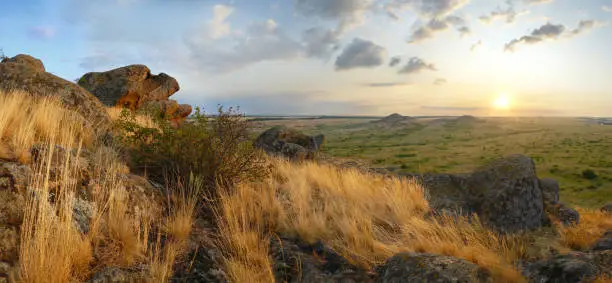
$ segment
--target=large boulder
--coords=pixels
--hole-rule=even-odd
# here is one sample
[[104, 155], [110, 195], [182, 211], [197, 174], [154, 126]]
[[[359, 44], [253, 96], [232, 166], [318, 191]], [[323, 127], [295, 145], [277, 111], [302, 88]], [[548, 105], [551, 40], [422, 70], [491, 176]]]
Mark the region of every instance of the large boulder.
[[325, 138], [323, 135], [311, 136], [306, 135], [294, 129], [282, 126], [276, 126], [265, 131], [254, 141], [254, 146], [263, 150], [269, 154], [288, 158], [292, 160], [296, 160], [313, 159], [321, 148]]
[[166, 100], [172, 95], [180, 89], [179, 85], [176, 79], [164, 73], [157, 75], [152, 75], [150, 70], [147, 66], [141, 65], [130, 65], [103, 72], [93, 72], [87, 73], [79, 79], [78, 84], [89, 91], [97, 97], [107, 106], [123, 106], [134, 110], [139, 109], [145, 102]]
[[543, 197], [536, 173], [534, 162], [530, 158], [520, 155], [513, 155], [495, 161], [477, 170], [466, 181], [468, 203], [480, 217], [487, 223], [498, 230], [504, 232], [514, 232], [533, 229], [540, 227], [545, 216]]
[[378, 282], [385, 283], [420, 282], [486, 282], [493, 282], [489, 272], [472, 263], [465, 260], [448, 256], [420, 253], [402, 253], [394, 256], [387, 261], [383, 266], [379, 268], [379, 277]]
[[95, 130], [106, 131], [111, 125], [109, 117], [102, 103], [93, 95], [83, 88], [73, 83], [45, 71], [45, 67], [39, 59], [26, 55], [21, 54], [11, 58], [4, 58], [0, 64], [0, 91], [8, 92], [14, 90], [20, 90], [31, 95], [42, 97], [49, 96], [56, 96], [70, 109], [77, 111], [85, 118], [85, 122], [90, 124]]
[[180, 88], [176, 79], [164, 73], [157, 75], [153, 75], [148, 67], [144, 65], [130, 65], [103, 72], [93, 72], [85, 74], [79, 79], [78, 84], [86, 89], [96, 96], [107, 106], [119, 106], [131, 109], [133, 111], [141, 109], [153, 109], [160, 112], [166, 118], [176, 123], [180, 123], [191, 113], [192, 109], [190, 105], [180, 104], [173, 100], [169, 100], [170, 96], [177, 92]]
[[530, 158], [520, 155], [514, 155], [494, 161], [470, 174], [427, 174], [423, 175], [411, 174], [402, 175], [415, 178], [422, 183], [428, 193], [429, 200], [434, 210], [450, 210], [464, 214], [476, 213], [483, 222], [501, 232], [514, 232], [538, 228], [546, 222], [547, 218], [544, 208], [544, 199], [540, 183], [536, 175], [535, 166]]

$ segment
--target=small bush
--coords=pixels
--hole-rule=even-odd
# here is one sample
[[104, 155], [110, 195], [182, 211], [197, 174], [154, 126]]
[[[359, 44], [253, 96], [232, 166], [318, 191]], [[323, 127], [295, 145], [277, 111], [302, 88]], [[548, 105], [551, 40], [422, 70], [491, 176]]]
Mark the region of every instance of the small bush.
[[263, 178], [268, 174], [269, 170], [262, 152], [252, 147], [249, 133], [248, 122], [242, 114], [232, 108], [225, 111], [219, 106], [217, 116], [210, 118], [201, 113], [200, 109], [196, 108], [193, 117], [194, 121], [174, 128], [167, 120], [159, 119], [159, 115], [153, 113], [149, 116], [154, 118], [158, 127], [150, 127], [136, 121], [136, 115], [127, 110], [123, 111], [117, 123], [121, 132], [120, 140], [130, 155], [132, 168], [144, 170], [150, 178], [161, 183], [167, 181], [169, 173], [176, 174], [184, 180], [188, 180], [191, 173], [203, 179], [206, 188], [210, 189], [219, 184], [230, 187], [241, 181], [251, 181]]
[[582, 177], [589, 180], [593, 180], [597, 178], [598, 176], [594, 171], [590, 169], [587, 169], [582, 171]]

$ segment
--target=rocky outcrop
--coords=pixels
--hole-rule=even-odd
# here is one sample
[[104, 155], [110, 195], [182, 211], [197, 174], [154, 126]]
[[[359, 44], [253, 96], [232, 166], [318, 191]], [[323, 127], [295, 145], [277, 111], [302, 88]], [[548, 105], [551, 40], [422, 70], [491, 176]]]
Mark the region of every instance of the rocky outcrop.
[[278, 126], [269, 129], [260, 134], [254, 143], [254, 146], [263, 150], [271, 155], [281, 156], [296, 161], [315, 158], [322, 146], [325, 138], [323, 135], [311, 136], [306, 135], [294, 129], [292, 129], [282, 126]]
[[404, 174], [404, 176], [414, 177], [422, 183], [428, 192], [433, 209], [459, 211], [466, 214], [475, 213], [487, 224], [502, 232], [514, 232], [539, 228], [545, 220], [543, 193], [540, 187], [533, 162], [529, 157], [518, 155], [513, 155], [495, 161], [481, 168], [470, 174], [459, 175], [445, 174], [428, 174], [422, 175]]
[[394, 256], [385, 263], [380, 269], [378, 282], [383, 283], [416, 282], [493, 282], [488, 272], [474, 264], [464, 260], [448, 256], [419, 253], [402, 253]]
[[103, 72], [93, 72], [85, 74], [79, 79], [78, 84], [89, 91], [98, 98], [107, 106], [119, 106], [128, 108], [134, 111], [148, 107], [156, 108], [168, 119], [175, 122], [180, 122], [186, 118], [191, 112], [191, 106], [187, 105], [179, 105], [175, 100], [169, 100], [170, 96], [177, 92], [180, 88], [176, 79], [164, 73], [157, 75], [153, 75], [148, 67], [143, 65], [131, 65]]
[[598, 276], [612, 276], [612, 251], [605, 251], [603, 252], [588, 253], [576, 252], [572, 252], [568, 254], [558, 255], [529, 264], [523, 269], [524, 276], [528, 278], [530, 282], [565, 282], [570, 283], [577, 282], [591, 282]]
[[85, 118], [84, 122], [95, 129], [101, 131], [105, 131], [110, 127], [111, 123], [102, 103], [95, 97], [85, 89], [69, 81], [63, 79], [45, 71], [44, 65], [39, 59], [26, 55], [21, 54], [11, 58], [6, 58], [0, 62], [0, 91], [20, 90], [30, 95], [42, 97], [51, 96], [56, 96], [70, 109], [77, 111]]

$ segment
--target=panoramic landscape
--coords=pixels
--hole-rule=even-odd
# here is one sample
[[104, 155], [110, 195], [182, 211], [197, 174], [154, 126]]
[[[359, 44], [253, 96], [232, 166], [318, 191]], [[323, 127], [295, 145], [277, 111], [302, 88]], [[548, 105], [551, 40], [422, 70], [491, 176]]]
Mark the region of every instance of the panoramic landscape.
[[609, 77], [612, 60], [612, 2], [605, 0], [290, 0], [172, 1], [150, 0], [37, 0], [7, 2], [0, 11], [0, 283], [25, 282], [256, 282], [612, 282], [612, 81]]

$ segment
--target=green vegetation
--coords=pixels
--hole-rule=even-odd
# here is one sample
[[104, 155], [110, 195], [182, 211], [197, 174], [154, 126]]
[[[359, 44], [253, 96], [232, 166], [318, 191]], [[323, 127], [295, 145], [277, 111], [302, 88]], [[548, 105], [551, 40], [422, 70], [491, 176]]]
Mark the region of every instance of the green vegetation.
[[161, 116], [153, 114], [156, 123], [152, 125], [145, 125], [137, 120], [138, 116], [127, 110], [122, 112], [117, 123], [122, 135], [119, 135], [121, 144], [127, 153], [131, 156], [131, 168], [145, 170], [149, 177], [159, 182], [168, 181], [169, 174], [177, 174], [182, 180], [188, 180], [192, 174], [203, 179], [207, 187], [211, 188], [219, 184], [229, 187], [240, 181], [258, 180], [269, 174], [263, 154], [252, 147], [248, 129], [248, 123], [243, 115], [231, 108], [226, 111], [220, 108], [214, 119], [210, 119], [197, 108], [191, 122], [176, 128]]
[[533, 158], [540, 177], [549, 177], [557, 179], [561, 185], [561, 199], [570, 204], [585, 207], [597, 207], [612, 200], [612, 161], [608, 160], [612, 153], [612, 126], [599, 125], [589, 120], [574, 118], [488, 118], [478, 122], [457, 122], [450, 119], [445, 120], [439, 119], [421, 119], [417, 121], [423, 126], [406, 128], [383, 127], [371, 125], [370, 120], [358, 119], [320, 119], [307, 122], [294, 120], [274, 121], [258, 124], [263, 129], [268, 126], [283, 124], [296, 127], [310, 134], [326, 134], [326, 143], [323, 151], [330, 156], [366, 160], [370, 162], [372, 167], [386, 168], [394, 172], [411, 172], [466, 173], [497, 158], [512, 154], [523, 154]]

